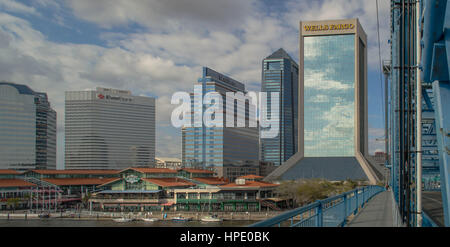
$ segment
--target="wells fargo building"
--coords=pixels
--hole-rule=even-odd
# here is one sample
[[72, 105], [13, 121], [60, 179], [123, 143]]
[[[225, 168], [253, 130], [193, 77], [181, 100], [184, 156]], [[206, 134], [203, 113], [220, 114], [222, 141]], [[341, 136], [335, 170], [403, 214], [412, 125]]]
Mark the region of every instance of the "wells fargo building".
[[364, 156], [368, 153], [367, 80], [367, 37], [358, 19], [300, 22], [299, 105], [299, 125], [298, 152], [265, 179], [277, 179], [324, 178], [329, 180], [362, 179], [375, 183], [379, 177]]

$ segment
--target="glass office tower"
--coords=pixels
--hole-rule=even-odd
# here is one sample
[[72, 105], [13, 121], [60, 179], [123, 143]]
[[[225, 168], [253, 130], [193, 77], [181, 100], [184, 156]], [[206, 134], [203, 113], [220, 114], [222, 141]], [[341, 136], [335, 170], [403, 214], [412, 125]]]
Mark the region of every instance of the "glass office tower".
[[340, 34], [342, 35], [319, 36], [308, 36], [304, 37], [304, 116], [304, 157], [346, 157], [355, 156], [355, 109], [355, 46], [354, 48], [355, 39], [354, 34]]
[[366, 47], [367, 37], [357, 18], [344, 20], [300, 22], [299, 110], [299, 152], [269, 175], [267, 180], [280, 179], [322, 178], [334, 181], [340, 181], [348, 179], [365, 180], [375, 183], [380, 177], [369, 163], [365, 157], [368, 151], [367, 94], [367, 51]]
[[57, 129], [56, 118], [56, 112], [52, 109], [48, 100], [47, 94], [43, 93], [35, 93], [36, 113], [36, 169], [56, 169], [56, 133]]
[[[280, 97], [279, 108], [280, 119], [279, 126], [279, 135], [274, 138], [261, 138], [261, 160], [265, 162], [271, 162], [278, 166], [287, 160], [297, 152], [298, 144], [298, 64], [288, 55], [284, 49], [281, 48], [263, 60], [261, 92], [267, 92], [268, 102], [272, 103], [270, 96], [270, 92], [278, 92]], [[271, 106], [267, 115], [271, 116], [273, 114]]]
[[65, 169], [123, 169], [129, 167], [151, 167], [155, 165], [155, 98], [140, 96], [133, 96], [130, 91], [104, 88], [97, 88], [97, 90], [83, 91], [71, 91], [65, 93]]
[[14, 169], [18, 170], [39, 169], [56, 169], [56, 113], [51, 107], [47, 97], [46, 93], [35, 92], [27, 86], [13, 83], [4, 82], [0, 82], [0, 169]]
[[[195, 85], [202, 85], [201, 97], [210, 92], [217, 92], [222, 96], [223, 102], [223, 114], [224, 127], [206, 127], [203, 122], [200, 127], [188, 127], [182, 128], [182, 161], [185, 166], [190, 167], [212, 169], [216, 172], [219, 177], [227, 178], [232, 181], [236, 178], [240, 176], [252, 174], [258, 174], [259, 162], [259, 136], [257, 127], [249, 127], [248, 122], [250, 107], [247, 101], [245, 112], [246, 123], [245, 127], [226, 127], [226, 92], [241, 92], [246, 93], [244, 84], [204, 66], [202, 76]], [[199, 101], [195, 100], [195, 95], [191, 94], [192, 116], [191, 120], [194, 124], [194, 110], [196, 106], [203, 111], [210, 105], [204, 105], [202, 100]], [[236, 102], [233, 104], [238, 107]], [[237, 110], [235, 109], [235, 118]]]

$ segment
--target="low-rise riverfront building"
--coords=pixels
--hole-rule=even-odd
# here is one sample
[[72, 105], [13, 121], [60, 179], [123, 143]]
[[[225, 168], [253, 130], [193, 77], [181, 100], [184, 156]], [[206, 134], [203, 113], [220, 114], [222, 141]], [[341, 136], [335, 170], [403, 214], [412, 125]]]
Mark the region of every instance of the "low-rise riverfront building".
[[16, 178], [20, 173], [14, 170], [0, 170], [0, 210], [12, 209], [13, 208], [18, 209], [23, 208], [27, 206], [29, 201], [27, 198], [30, 194], [32, 189], [33, 189], [37, 186], [35, 184]]
[[[90, 210], [115, 212], [128, 211], [140, 212], [145, 211], [254, 211], [266, 210], [268, 201], [274, 196], [277, 185], [261, 181], [262, 177], [253, 175], [240, 177], [231, 184], [228, 179], [214, 176], [216, 172], [209, 170], [186, 168], [181, 169], [155, 168], [129, 168], [121, 170], [32, 170], [21, 173], [10, 170], [0, 170], [0, 192], [3, 205], [11, 198], [21, 198], [22, 206], [34, 209], [55, 209], [71, 207], [88, 202]], [[11, 207], [2, 206], [0, 209], [11, 209]]]
[[234, 183], [228, 183], [215, 186], [210, 186], [194, 189], [181, 189], [175, 190], [175, 202], [176, 206], [175, 210], [179, 211], [183, 210], [208, 211], [261, 211], [266, 205], [263, 201], [272, 197], [274, 193], [274, 189], [279, 185], [261, 181], [263, 177], [250, 175], [237, 178]]

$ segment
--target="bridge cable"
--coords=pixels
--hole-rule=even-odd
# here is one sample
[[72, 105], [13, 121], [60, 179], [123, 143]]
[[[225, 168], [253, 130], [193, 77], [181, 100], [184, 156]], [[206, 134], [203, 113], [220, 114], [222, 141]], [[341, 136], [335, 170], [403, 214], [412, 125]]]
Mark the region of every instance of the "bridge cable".
[[[384, 95], [382, 73], [383, 75], [382, 66], [381, 51], [380, 32], [379, 17], [379, 13], [378, 0], [376, 0], [376, 6], [377, 26], [377, 30], [378, 42], [378, 46], [379, 66], [379, 72], [381, 96], [381, 102], [384, 102]], [[383, 123], [385, 123], [385, 113], [383, 104], [380, 104], [382, 113]], [[389, 137], [385, 136], [384, 138], [386, 139]], [[389, 150], [385, 150], [385, 153], [389, 152], [387, 151]], [[387, 128], [387, 126], [383, 126], [386, 128]]]

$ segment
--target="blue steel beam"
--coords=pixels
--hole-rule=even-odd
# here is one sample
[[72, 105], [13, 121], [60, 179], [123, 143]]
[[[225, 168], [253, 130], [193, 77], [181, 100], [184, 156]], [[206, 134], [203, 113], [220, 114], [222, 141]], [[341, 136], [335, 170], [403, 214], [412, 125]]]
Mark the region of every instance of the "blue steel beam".
[[450, 226], [450, 211], [449, 207], [450, 191], [450, 163], [450, 155], [449, 157], [450, 151], [450, 83], [444, 82], [435, 81], [433, 84], [433, 89], [436, 101], [436, 111], [435, 109], [436, 117], [436, 123], [438, 144], [439, 160], [441, 179], [441, 189], [443, 206], [444, 214], [444, 221], [446, 226]]
[[[447, 1], [438, 0], [429, 0], [425, 2], [425, 6], [423, 30], [423, 38], [422, 63], [423, 69], [422, 78], [423, 82], [427, 82], [430, 83], [434, 81], [432, 78], [432, 74], [433, 54], [435, 50], [435, 44], [441, 40], [443, 32], [444, 24], [444, 20], [446, 13]], [[438, 65], [437, 63], [434, 64]]]
[[[432, 92], [435, 121], [435, 125], [433, 131], [436, 135], [437, 140], [428, 143], [433, 145], [436, 143], [437, 147], [435, 152], [429, 151], [431, 157], [438, 154], [438, 159], [431, 159], [432, 162], [439, 162], [440, 179], [445, 225], [450, 227], [450, 180], [449, 149], [450, 143], [449, 139], [450, 121], [450, 86], [449, 81], [450, 77], [449, 72], [450, 50], [450, 4], [445, 0], [427, 0], [424, 15], [423, 43], [422, 64], [423, 73], [422, 74], [424, 83], [432, 83]], [[432, 101], [428, 99], [428, 94], [424, 94], [424, 99], [429, 107]]]

